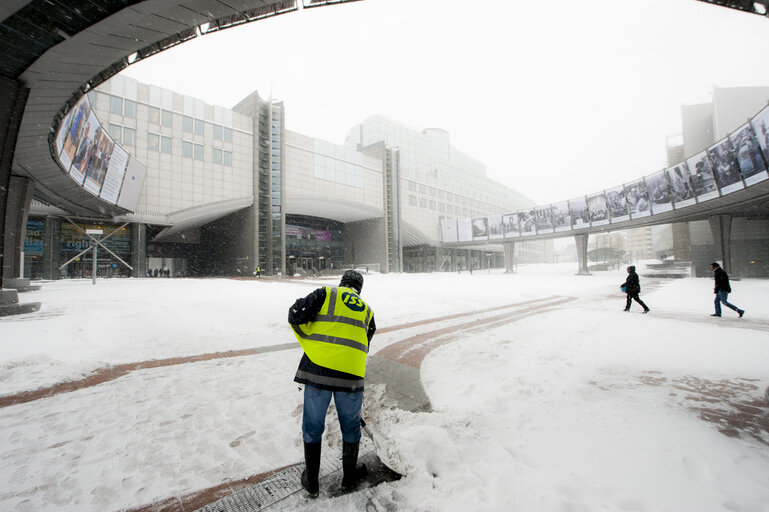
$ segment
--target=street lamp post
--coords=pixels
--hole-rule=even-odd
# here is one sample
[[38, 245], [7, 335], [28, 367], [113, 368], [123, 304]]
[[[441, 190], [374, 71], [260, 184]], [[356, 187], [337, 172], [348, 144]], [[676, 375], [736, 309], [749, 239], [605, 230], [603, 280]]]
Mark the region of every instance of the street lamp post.
[[92, 278], [92, 284], [96, 285], [97, 263], [98, 245], [99, 237], [103, 234], [103, 230], [99, 229], [86, 229], [86, 234], [90, 235], [93, 237], [95, 237], [92, 243], [93, 253]]

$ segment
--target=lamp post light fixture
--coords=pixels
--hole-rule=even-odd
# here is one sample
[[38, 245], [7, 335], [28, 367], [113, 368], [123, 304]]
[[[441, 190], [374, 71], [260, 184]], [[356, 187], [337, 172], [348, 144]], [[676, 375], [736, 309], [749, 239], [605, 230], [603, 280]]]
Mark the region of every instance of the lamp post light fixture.
[[93, 254], [92, 279], [92, 284], [95, 285], [96, 283], [97, 265], [98, 243], [99, 237], [103, 234], [103, 230], [99, 229], [86, 229], [86, 234], [91, 236], [93, 240], [92, 244]]

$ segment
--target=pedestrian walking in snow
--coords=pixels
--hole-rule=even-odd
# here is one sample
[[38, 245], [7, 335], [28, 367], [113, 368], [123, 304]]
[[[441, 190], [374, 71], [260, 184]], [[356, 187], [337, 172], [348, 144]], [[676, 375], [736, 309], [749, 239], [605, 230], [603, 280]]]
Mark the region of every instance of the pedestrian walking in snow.
[[296, 301], [289, 310], [288, 321], [304, 352], [294, 379], [304, 385], [304, 401], [302, 427], [306, 468], [301, 476], [301, 484], [312, 498], [319, 495], [319, 473], [322, 443], [326, 415], [332, 396], [337, 410], [343, 441], [343, 471], [342, 490], [353, 490], [367, 474], [366, 466], [357, 462], [361, 432], [360, 415], [363, 397], [366, 362], [370, 342], [376, 329], [373, 311], [360, 297], [364, 277], [357, 271], [347, 269], [337, 287], [323, 287]]
[[745, 311], [732, 304], [727, 301], [728, 295], [731, 291], [728, 274], [723, 270], [717, 262], [712, 262], [711, 267], [714, 273], [715, 284], [714, 291], [716, 295], [715, 302], [715, 313], [710, 316], [718, 317], [722, 317], [721, 303], [738, 313], [740, 319], [744, 316]]
[[635, 266], [629, 266], [627, 269], [628, 276], [625, 282], [619, 287], [625, 292], [627, 297], [626, 302], [625, 312], [630, 312], [631, 301], [634, 300], [643, 307], [643, 314], [647, 314], [650, 310], [647, 306], [639, 297], [639, 296], [641, 290], [639, 277], [635, 271]]

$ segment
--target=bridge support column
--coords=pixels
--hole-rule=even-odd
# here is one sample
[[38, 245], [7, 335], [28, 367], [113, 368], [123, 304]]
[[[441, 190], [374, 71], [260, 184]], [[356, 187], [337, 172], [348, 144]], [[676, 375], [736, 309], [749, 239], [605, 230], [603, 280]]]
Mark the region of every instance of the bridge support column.
[[579, 268], [576, 275], [592, 275], [589, 271], [587, 254], [588, 248], [588, 234], [581, 234], [579, 235], [575, 235], [575, 239], [577, 250]]
[[731, 273], [731, 262], [730, 239], [732, 220], [732, 216], [728, 214], [711, 216], [709, 220], [714, 242], [717, 257], [721, 258], [722, 266], [727, 273]]
[[515, 273], [514, 267], [515, 263], [514, 256], [514, 252], [515, 242], [509, 242], [504, 244], [503, 243], [504, 251], [504, 257], [505, 273]]
[[16, 260], [19, 256], [16, 252], [19, 240], [16, 224], [20, 215], [26, 219], [26, 215], [15, 210], [18, 206], [18, 202], [11, 195], [11, 176], [12, 164], [20, 125], [29, 92], [21, 82], [0, 76], [0, 293], [2, 289], [2, 283], [4, 278], [12, 279], [18, 277], [14, 272]]
[[132, 245], [131, 256], [131, 265], [133, 269], [131, 277], [144, 277], [146, 274], [146, 248], [147, 244], [146, 235], [146, 225], [142, 223], [134, 223], [131, 227], [131, 241]]
[[11, 176], [6, 194], [6, 206], [3, 239], [3, 246], [4, 256], [2, 260], [3, 271], [2, 273], [4, 281], [21, 277], [21, 252], [24, 247], [24, 241], [26, 234], [26, 226], [34, 188], [32, 181], [28, 178], [17, 176]]
[[61, 272], [58, 268], [60, 264], [61, 242], [61, 222], [59, 218], [48, 216], [45, 221], [43, 249], [43, 265], [42, 278], [50, 280], [57, 280], [61, 278]]

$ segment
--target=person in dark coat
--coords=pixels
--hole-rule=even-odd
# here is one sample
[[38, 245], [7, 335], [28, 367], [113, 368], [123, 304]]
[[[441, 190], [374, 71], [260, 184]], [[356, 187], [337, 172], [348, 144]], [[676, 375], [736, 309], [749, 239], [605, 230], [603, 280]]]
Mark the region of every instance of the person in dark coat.
[[620, 287], [627, 293], [626, 306], [624, 311], [629, 312], [631, 305], [631, 301], [634, 300], [643, 307], [643, 314], [647, 314], [650, 310], [647, 306], [639, 297], [639, 295], [641, 290], [639, 277], [635, 271], [635, 266], [627, 267], [628, 276], [625, 282]]
[[721, 303], [738, 313], [740, 319], [744, 316], [745, 311], [732, 304], [727, 301], [728, 295], [731, 291], [728, 274], [723, 270], [717, 262], [712, 262], [711, 267], [714, 273], [715, 284], [714, 291], [716, 295], [715, 302], [715, 313], [710, 316], [721, 317]]

